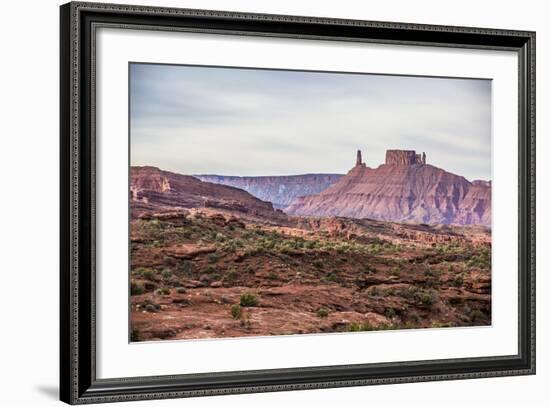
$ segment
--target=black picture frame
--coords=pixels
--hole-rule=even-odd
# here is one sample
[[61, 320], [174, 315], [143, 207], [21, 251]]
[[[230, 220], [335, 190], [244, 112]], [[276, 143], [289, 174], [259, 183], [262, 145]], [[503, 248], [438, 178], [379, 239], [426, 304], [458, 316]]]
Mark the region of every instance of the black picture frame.
[[[535, 374], [535, 32], [321, 18], [106, 4], [74, 2], [60, 6], [60, 182], [61, 186], [60, 201], [60, 397], [63, 402], [75, 404], [291, 390], [502, 376]], [[95, 306], [95, 122], [95, 103], [94, 38], [96, 27], [114, 26], [132, 29], [167, 30], [314, 39], [515, 51], [519, 58], [519, 161], [518, 174], [519, 224], [518, 244], [519, 352], [515, 355], [442, 360], [329, 366], [197, 374], [104, 379], [96, 379]]]

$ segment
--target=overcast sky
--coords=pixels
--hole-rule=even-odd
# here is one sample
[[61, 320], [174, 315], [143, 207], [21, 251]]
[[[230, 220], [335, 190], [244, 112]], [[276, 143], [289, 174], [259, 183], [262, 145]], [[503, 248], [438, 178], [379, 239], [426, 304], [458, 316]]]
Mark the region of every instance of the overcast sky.
[[355, 151], [361, 149], [367, 166], [376, 167], [384, 162], [385, 149], [407, 149], [426, 152], [427, 162], [470, 179], [491, 179], [491, 84], [489, 80], [459, 79], [244, 69], [142, 64], [131, 64], [130, 83], [131, 165], [150, 165], [185, 174], [260, 175], [281, 175], [315, 173], [345, 173], [355, 164]]

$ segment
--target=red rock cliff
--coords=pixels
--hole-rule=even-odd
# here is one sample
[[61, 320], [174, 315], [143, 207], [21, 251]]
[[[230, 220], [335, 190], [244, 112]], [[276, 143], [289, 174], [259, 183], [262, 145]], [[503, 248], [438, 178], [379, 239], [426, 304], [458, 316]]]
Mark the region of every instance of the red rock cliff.
[[415, 151], [397, 150], [388, 150], [386, 154], [386, 163], [375, 169], [357, 165], [336, 183], [319, 194], [297, 198], [285, 211], [290, 214], [313, 216], [339, 216], [357, 218], [369, 218], [383, 220], [405, 222], [452, 224], [468, 225], [473, 224], [491, 225], [491, 187], [479, 182], [472, 183], [462, 177], [425, 163], [425, 155], [418, 157]]

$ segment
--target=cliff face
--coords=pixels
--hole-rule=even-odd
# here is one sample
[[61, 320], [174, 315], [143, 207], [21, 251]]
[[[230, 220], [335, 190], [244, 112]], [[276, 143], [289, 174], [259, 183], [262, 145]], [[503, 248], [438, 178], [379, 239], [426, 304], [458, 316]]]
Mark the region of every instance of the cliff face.
[[196, 178], [206, 182], [231, 186], [242, 189], [261, 200], [271, 202], [277, 208], [284, 208], [293, 202], [295, 198], [300, 196], [318, 194], [332, 185], [340, 179], [343, 175], [337, 174], [307, 174], [303, 175], [283, 176], [256, 176], [247, 177], [212, 175], [195, 175]]
[[272, 204], [261, 200], [240, 189], [228, 186], [204, 182], [194, 177], [164, 171], [154, 167], [132, 167], [130, 172], [131, 178], [130, 187], [131, 201], [134, 208], [163, 209], [172, 207], [189, 208], [208, 207], [253, 214], [270, 216], [275, 214]]
[[453, 174], [431, 165], [425, 164], [425, 155], [420, 156], [414, 151], [389, 150], [386, 155], [386, 163], [374, 169], [367, 167], [363, 164], [357, 165], [336, 183], [319, 194], [297, 198], [285, 211], [290, 214], [313, 216], [339, 216], [357, 218], [367, 218], [391, 221], [406, 222], [452, 224], [468, 225], [475, 224], [491, 226], [491, 183], [480, 181], [470, 182], [463, 177]]

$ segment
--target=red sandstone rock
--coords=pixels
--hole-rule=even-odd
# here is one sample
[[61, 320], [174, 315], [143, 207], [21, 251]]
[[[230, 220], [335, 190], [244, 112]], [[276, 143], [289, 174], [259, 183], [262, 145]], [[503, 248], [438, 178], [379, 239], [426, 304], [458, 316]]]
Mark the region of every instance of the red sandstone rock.
[[386, 163], [374, 169], [362, 166], [356, 166], [337, 182], [319, 194], [300, 197], [285, 209], [286, 213], [294, 215], [319, 216], [339, 216], [355, 218], [368, 218], [388, 221], [469, 225], [474, 224], [491, 226], [491, 184], [479, 181], [472, 183], [462, 177], [431, 165], [424, 164], [424, 157], [418, 162], [416, 151], [387, 150]]
[[421, 163], [418, 156], [414, 150], [386, 150], [386, 158], [385, 163], [388, 165], [411, 165]]
[[[275, 212], [271, 203], [263, 201], [238, 188], [201, 181], [195, 177], [183, 175], [161, 170], [154, 167], [131, 167], [131, 180], [130, 189], [133, 215], [142, 216], [152, 216], [146, 212], [156, 211], [161, 212], [171, 211], [171, 216], [184, 208], [202, 208], [207, 207], [268, 216], [283, 216], [279, 213]], [[184, 211], [181, 216], [186, 216]]]

